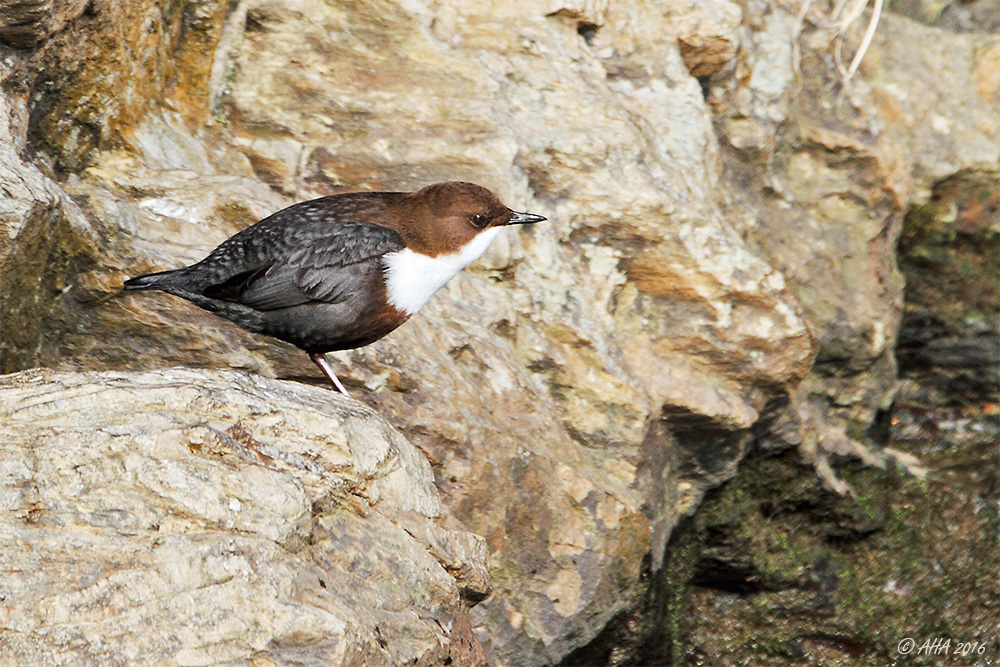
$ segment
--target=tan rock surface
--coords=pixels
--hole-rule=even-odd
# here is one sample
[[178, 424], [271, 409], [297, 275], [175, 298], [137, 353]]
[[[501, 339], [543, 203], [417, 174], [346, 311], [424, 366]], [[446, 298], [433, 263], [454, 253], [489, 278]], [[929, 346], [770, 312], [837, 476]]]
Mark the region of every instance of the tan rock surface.
[[[796, 69], [793, 11], [776, 4], [569, 1], [531, 2], [254, 0], [176, 3], [158, 14], [153, 0], [124, 8], [106, 2], [54, 38], [10, 60], [4, 103], [13, 149], [0, 154], [0, 184], [15, 196], [0, 202], [0, 369], [8, 372], [39, 365], [68, 370], [186, 366], [228, 368], [320, 382], [303, 353], [244, 332], [166, 294], [121, 295], [126, 276], [195, 261], [228, 235], [293, 201], [352, 188], [408, 189], [443, 179], [468, 179], [492, 188], [511, 206], [545, 214], [551, 222], [501, 236], [484, 258], [443, 289], [412, 323], [365, 350], [335, 354], [343, 380], [428, 455], [445, 508], [487, 541], [495, 593], [472, 609], [471, 621], [496, 664], [555, 664], [643, 605], [672, 527], [710, 488], [730, 477], [750, 442], [800, 446], [824, 471], [829, 453], [871, 455], [857, 441], [893, 397], [902, 284], [893, 259], [901, 222], [914, 190], [911, 130], [891, 124], [892, 81], [870, 91], [862, 76], [844, 99], [821, 31], [804, 30]], [[993, 154], [973, 142], [994, 136], [981, 106], [995, 97], [990, 39], [979, 38], [955, 63], [972, 65], [977, 96], [962, 97], [969, 121], [953, 120], [956, 164]], [[407, 527], [472, 590], [485, 590], [484, 574], [466, 566], [476, 542], [445, 544], [419, 520]], [[110, 80], [67, 64], [88, 54], [90, 33], [129, 21], [123, 40], [98, 63], [134, 74]], [[878, 81], [881, 63], [906, 63], [905, 56], [877, 55], [921, 36], [907, 22], [889, 21], [861, 75]], [[28, 147], [49, 157], [31, 162]], [[148, 31], [133, 29], [141, 13]]]
[[[787, 36], [797, 17], [788, 9], [775, 6], [770, 11], [746, 16], [754, 36], [735, 64], [734, 75], [748, 84], [734, 87], [730, 77], [721, 78], [709, 93], [718, 117], [725, 175], [732, 194], [730, 216], [754, 251], [779, 270], [798, 299], [818, 346], [817, 362], [793, 398], [795, 426], [774, 439], [798, 444], [839, 492], [848, 489], [830, 476], [826, 456], [858, 456], [874, 464], [880, 460], [864, 443], [866, 430], [889, 409], [896, 394], [895, 344], [903, 309], [903, 278], [896, 264], [896, 246], [907, 213], [938, 194], [938, 185], [955, 179], [973, 182], [972, 191], [1000, 188], [1000, 114], [987, 70], [1000, 41], [995, 35], [961, 35], [928, 28], [891, 14], [884, 16], [858, 76], [845, 87], [840, 73], [831, 66], [830, 32], [813, 26], [802, 33], [798, 61]], [[848, 41], [857, 44], [861, 28]], [[960, 186], [957, 198], [968, 195]]]
[[[262, 664], [287, 664], [298, 654], [305, 664], [432, 664], [435, 656], [455, 649], [454, 658], [470, 658], [457, 647], [469, 638], [458, 586], [449, 568], [474, 573], [461, 584], [468, 595], [482, 596], [486, 561], [481, 539], [444, 526], [440, 499], [426, 458], [371, 410], [317, 388], [231, 372], [172, 369], [159, 372], [60, 374], [49, 371], [29, 371], [0, 378], [0, 504], [4, 508], [0, 560], [0, 665], [225, 664], [252, 658]], [[444, 564], [433, 552], [452, 553]]]
[[[361, 2], [341, 4], [242, 2], [230, 13], [219, 42], [210, 95], [228, 125], [221, 134], [189, 129], [173, 114], [148, 114], [121, 136], [125, 149], [88, 154], [89, 168], [61, 184], [69, 200], [42, 244], [20, 245], [4, 269], [24, 283], [8, 301], [10, 335], [1, 343], [6, 370], [39, 364], [68, 368], [183, 365], [229, 366], [294, 377], [316, 377], [301, 354], [242, 332], [164, 295], [119, 296], [119, 280], [138, 272], [192, 261], [232, 232], [292, 200], [351, 187], [408, 188], [445, 178], [474, 180], [495, 189], [511, 205], [547, 213], [553, 224], [500, 240], [477, 269], [455, 279], [414, 322], [371, 349], [337, 355], [348, 382], [428, 453], [452, 511], [489, 542], [497, 593], [478, 606], [473, 620], [499, 660], [517, 664], [557, 661], [627, 606], [647, 559], [657, 567], [669, 529], [708, 487], [731, 475], [762, 409], [804, 375], [812, 357], [811, 340], [781, 281], [725, 224], [710, 192], [717, 186], [710, 118], [675, 44], [648, 40], [657, 31], [691, 35], [716, 27], [647, 5], [628, 11], [600, 4], [546, 9], [514, 4], [400, 6]], [[733, 442], [708, 456], [669, 453], [675, 436], [658, 425], [665, 405], [668, 420], [704, 423]], [[589, 45], [576, 31], [579, 20], [601, 26]], [[59, 299], [48, 297], [53, 278], [62, 285]]]

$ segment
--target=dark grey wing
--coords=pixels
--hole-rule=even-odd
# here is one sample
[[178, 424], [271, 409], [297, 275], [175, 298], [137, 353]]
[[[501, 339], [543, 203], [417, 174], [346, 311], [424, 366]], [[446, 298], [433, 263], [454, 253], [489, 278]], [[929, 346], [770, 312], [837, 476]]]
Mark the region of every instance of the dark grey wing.
[[331, 303], [342, 301], [365, 284], [373, 271], [382, 273], [382, 255], [403, 249], [405, 244], [397, 232], [382, 226], [366, 223], [344, 223], [328, 227], [328, 233], [295, 250], [287, 256], [251, 278], [242, 286], [235, 300], [258, 310], [270, 310], [289, 307], [312, 301]]
[[329, 236], [338, 227], [353, 223], [375, 222], [386, 213], [388, 205], [403, 193], [354, 193], [331, 196], [295, 204], [271, 215], [229, 238], [212, 251], [204, 260], [182, 270], [184, 286], [188, 289], [202, 292], [214, 298], [233, 299], [242, 286], [294, 252], [318, 239]]

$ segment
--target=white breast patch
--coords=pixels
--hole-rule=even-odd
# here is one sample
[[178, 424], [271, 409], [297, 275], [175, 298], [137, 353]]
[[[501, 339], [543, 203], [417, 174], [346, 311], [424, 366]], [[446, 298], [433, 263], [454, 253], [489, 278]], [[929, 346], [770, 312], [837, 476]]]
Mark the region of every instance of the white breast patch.
[[413, 315], [443, 286], [463, 269], [482, 255], [502, 228], [492, 227], [479, 234], [457, 252], [433, 257], [406, 249], [384, 255], [387, 293], [389, 303], [409, 315]]

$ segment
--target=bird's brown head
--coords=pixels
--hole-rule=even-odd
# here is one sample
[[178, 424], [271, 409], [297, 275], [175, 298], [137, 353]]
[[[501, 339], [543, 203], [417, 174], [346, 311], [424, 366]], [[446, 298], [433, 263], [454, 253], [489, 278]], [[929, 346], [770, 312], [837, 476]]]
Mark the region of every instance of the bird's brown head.
[[494, 193], [487, 189], [471, 183], [454, 181], [434, 184], [406, 195], [400, 203], [400, 210], [404, 217], [400, 232], [409, 248], [417, 252], [432, 256], [457, 252], [482, 234], [487, 233], [490, 239], [496, 234], [489, 231], [507, 225], [536, 223], [545, 220], [543, 216], [515, 212], [504, 205]]

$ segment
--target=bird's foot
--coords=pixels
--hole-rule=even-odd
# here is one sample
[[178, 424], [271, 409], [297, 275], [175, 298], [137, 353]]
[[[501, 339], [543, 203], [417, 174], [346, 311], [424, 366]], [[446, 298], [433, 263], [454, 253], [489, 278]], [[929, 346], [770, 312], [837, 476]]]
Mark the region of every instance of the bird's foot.
[[310, 358], [320, 369], [323, 373], [333, 384], [340, 393], [345, 396], [349, 396], [347, 391], [337, 377], [331, 364], [323, 353], [309, 353]]

